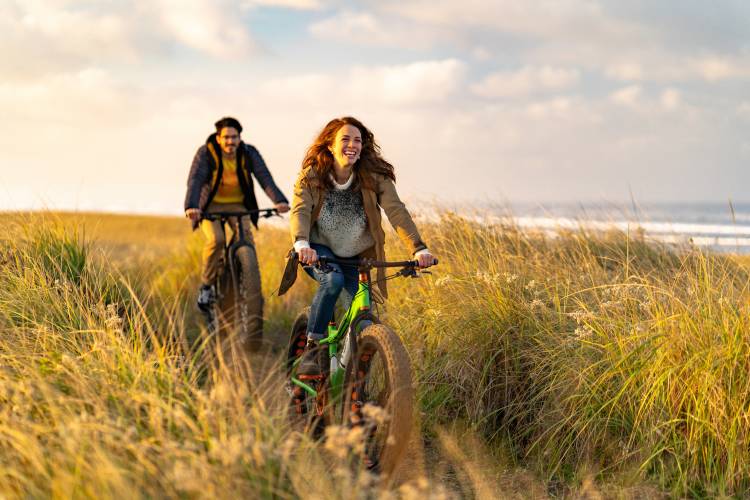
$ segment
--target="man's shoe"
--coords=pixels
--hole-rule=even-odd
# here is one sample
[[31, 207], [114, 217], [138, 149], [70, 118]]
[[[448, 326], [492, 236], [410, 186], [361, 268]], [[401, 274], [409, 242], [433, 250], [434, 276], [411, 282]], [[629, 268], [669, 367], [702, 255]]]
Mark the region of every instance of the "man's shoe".
[[314, 340], [308, 339], [302, 358], [297, 369], [297, 376], [313, 377], [322, 375], [321, 364], [321, 354], [324, 352], [322, 347]]
[[214, 289], [212, 285], [202, 285], [198, 293], [197, 304], [200, 309], [205, 312], [209, 310], [215, 299]]

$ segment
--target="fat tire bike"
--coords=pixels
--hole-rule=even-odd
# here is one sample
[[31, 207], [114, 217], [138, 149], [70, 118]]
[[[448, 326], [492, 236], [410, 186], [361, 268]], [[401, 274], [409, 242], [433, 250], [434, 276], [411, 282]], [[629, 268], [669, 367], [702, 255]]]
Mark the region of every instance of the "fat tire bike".
[[389, 327], [380, 323], [371, 306], [371, 269], [376, 268], [400, 268], [392, 277], [419, 277], [418, 263], [414, 261], [386, 262], [367, 259], [343, 259], [320, 257], [315, 266], [325, 272], [335, 272], [328, 263], [357, 267], [359, 272], [358, 289], [349, 307], [338, 322], [330, 321], [326, 337], [319, 342], [322, 374], [315, 376], [297, 375], [297, 369], [306, 346], [309, 307], [302, 311], [293, 323], [287, 353], [287, 386], [290, 397], [290, 414], [305, 419], [308, 430], [316, 437], [322, 437], [326, 425], [337, 424], [349, 427], [363, 427], [364, 444], [362, 453], [357, 458], [365, 468], [387, 476], [392, 473], [407, 446], [413, 423], [414, 393], [410, 358], [399, 336]]
[[253, 243], [246, 238], [246, 230], [250, 221], [249, 216], [257, 213], [260, 217], [267, 218], [279, 215], [276, 208], [245, 211], [202, 213], [201, 220], [220, 221], [222, 230], [228, 225], [232, 228], [232, 239], [225, 238], [223, 262], [213, 284], [215, 293], [214, 298], [203, 312], [206, 319], [209, 334], [216, 334], [223, 330], [230, 330], [251, 350], [257, 350], [262, 340], [263, 332], [263, 299], [256, 250]]

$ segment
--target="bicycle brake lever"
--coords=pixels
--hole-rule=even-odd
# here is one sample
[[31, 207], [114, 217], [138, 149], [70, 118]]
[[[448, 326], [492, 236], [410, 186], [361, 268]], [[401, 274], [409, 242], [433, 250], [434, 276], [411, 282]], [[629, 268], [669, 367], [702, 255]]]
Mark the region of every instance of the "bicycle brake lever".
[[412, 268], [405, 268], [400, 271], [399, 272], [400, 275], [406, 277], [410, 277], [414, 278], [418, 277], [417, 274], [416, 269]]

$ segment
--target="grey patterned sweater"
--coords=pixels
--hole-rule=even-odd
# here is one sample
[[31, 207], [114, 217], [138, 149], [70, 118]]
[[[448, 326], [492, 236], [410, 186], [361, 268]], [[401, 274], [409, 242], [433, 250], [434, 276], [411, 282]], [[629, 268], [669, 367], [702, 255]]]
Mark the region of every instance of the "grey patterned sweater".
[[321, 244], [330, 248], [335, 255], [342, 257], [353, 257], [373, 246], [375, 242], [369, 230], [362, 201], [361, 191], [350, 189], [355, 175], [351, 175], [348, 181], [344, 184], [339, 184], [333, 179], [334, 189], [327, 193], [317, 220], [311, 229], [310, 242]]

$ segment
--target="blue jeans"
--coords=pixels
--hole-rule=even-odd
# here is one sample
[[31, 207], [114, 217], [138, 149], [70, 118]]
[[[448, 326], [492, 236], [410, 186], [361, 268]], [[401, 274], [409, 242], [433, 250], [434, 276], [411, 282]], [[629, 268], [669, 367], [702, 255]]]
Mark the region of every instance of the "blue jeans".
[[[343, 300], [345, 308], [349, 307], [358, 288], [358, 271], [356, 267], [344, 266], [343, 268], [337, 264], [329, 264], [331, 272], [324, 272], [313, 266], [304, 266], [305, 271], [313, 278], [318, 281], [320, 285], [312, 302], [307, 327], [308, 337], [317, 341], [327, 336], [327, 327], [333, 316], [336, 302], [341, 292], [344, 292]], [[337, 257], [327, 246], [313, 243], [309, 246], [317, 252], [318, 256]]]

